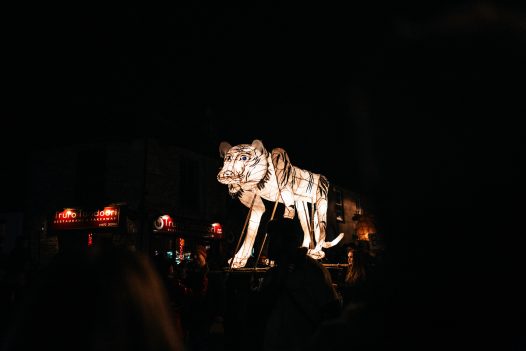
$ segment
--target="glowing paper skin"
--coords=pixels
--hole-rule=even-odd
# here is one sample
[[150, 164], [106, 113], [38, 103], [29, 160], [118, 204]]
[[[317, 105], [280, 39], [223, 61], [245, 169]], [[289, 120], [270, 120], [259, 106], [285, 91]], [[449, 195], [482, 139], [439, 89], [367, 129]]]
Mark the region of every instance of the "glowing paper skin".
[[286, 151], [280, 148], [274, 148], [270, 154], [260, 140], [255, 139], [251, 144], [240, 144], [233, 147], [227, 142], [221, 142], [219, 148], [220, 156], [224, 158], [223, 166], [217, 176], [218, 182], [228, 185], [229, 192], [232, 197], [236, 197], [247, 207], [252, 208], [246, 229], [247, 233], [241, 246], [230, 263], [234, 269], [244, 267], [251, 253], [262, 215], [265, 211], [265, 206], [262, 200], [277, 201], [285, 205], [284, 217], [293, 218], [297, 212], [304, 234], [302, 247], [309, 247], [311, 243], [310, 229], [311, 221], [308, 203], [316, 204], [313, 218], [315, 242], [307, 254], [316, 259], [324, 258], [325, 254], [322, 249], [334, 246], [343, 238], [344, 234], [340, 233], [338, 237], [331, 242], [325, 242], [327, 219], [327, 196], [329, 184], [325, 176], [301, 169], [291, 164]]

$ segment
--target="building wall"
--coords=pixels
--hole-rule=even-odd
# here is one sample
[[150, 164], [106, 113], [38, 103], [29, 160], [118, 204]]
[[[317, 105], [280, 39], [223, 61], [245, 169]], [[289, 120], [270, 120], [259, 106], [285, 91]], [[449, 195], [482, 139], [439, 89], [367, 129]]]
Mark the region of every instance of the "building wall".
[[85, 143], [64, 147], [33, 151], [29, 164], [30, 174], [26, 205], [28, 216], [26, 222], [26, 235], [31, 237], [34, 245], [46, 238], [48, 233], [46, 221], [58, 210], [68, 207], [95, 209], [110, 204], [125, 204], [130, 214], [146, 222], [141, 229], [143, 234], [150, 229], [156, 215], [165, 214], [207, 222], [220, 221], [225, 217], [227, 194], [217, 181], [216, 177], [219, 166], [219, 161], [173, 145], [163, 143], [153, 139], [138, 139], [129, 141], [114, 141], [102, 143]]
[[144, 140], [135, 140], [131, 142], [115, 142], [107, 145], [106, 150], [107, 154], [106, 159], [105, 185], [106, 201], [109, 203], [117, 203], [121, 202], [126, 203], [132, 208], [137, 209], [141, 200], [143, 179]]
[[[356, 222], [352, 218], [357, 213], [358, 205], [358, 199], [357, 195], [346, 189], [336, 185], [331, 185], [328, 197], [328, 210], [327, 241], [329, 241], [336, 237], [340, 233], [344, 233], [344, 237], [341, 242], [341, 244], [347, 244], [351, 242], [355, 239]], [[341, 205], [338, 210], [338, 197], [341, 197]]]
[[189, 150], [171, 145], [164, 145], [152, 139], [148, 145], [146, 203], [150, 209], [185, 217], [199, 219], [218, 220], [225, 216], [227, 194], [222, 186], [217, 180], [216, 176], [220, 166], [220, 161]]
[[24, 218], [23, 213], [19, 212], [4, 212], [0, 214], [0, 255], [8, 255], [12, 250], [14, 248], [17, 237], [22, 236], [23, 234], [23, 230]]

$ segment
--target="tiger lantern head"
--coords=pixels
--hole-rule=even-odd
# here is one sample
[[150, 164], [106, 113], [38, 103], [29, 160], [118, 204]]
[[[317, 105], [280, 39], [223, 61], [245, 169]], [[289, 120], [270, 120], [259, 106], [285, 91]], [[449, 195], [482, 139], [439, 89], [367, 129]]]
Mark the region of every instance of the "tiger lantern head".
[[220, 155], [224, 160], [222, 168], [216, 177], [220, 183], [228, 185], [229, 194], [234, 197], [239, 195], [241, 191], [253, 189], [266, 179], [268, 179], [268, 153], [260, 140], [255, 139], [251, 144], [240, 144], [233, 147], [228, 142], [221, 142], [219, 149]]

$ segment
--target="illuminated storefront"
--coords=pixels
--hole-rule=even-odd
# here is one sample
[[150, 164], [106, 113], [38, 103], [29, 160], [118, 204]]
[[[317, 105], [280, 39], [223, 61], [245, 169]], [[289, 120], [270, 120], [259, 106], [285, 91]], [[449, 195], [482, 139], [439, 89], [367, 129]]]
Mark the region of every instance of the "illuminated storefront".
[[95, 209], [71, 208], [64, 208], [55, 212], [49, 222], [50, 236], [56, 236], [58, 244], [57, 251], [69, 251], [74, 250], [81, 251], [85, 251], [91, 247], [99, 245], [104, 240], [120, 246], [134, 246], [135, 244], [137, 229], [137, 224], [128, 218], [126, 205], [122, 204], [111, 204]]
[[174, 217], [167, 214], [163, 214], [154, 219], [152, 226], [152, 235], [150, 248], [151, 254], [155, 257], [162, 256], [176, 264], [191, 261], [197, 245], [203, 246], [212, 254], [217, 250], [223, 237], [222, 226], [220, 223], [206, 223], [201, 221], [178, 217]]

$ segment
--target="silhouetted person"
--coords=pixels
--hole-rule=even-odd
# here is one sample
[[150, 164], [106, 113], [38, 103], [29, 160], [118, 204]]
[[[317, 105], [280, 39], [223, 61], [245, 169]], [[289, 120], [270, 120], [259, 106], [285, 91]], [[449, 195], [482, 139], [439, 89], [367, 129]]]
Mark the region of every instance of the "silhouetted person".
[[361, 351], [384, 350], [386, 345], [383, 327], [383, 307], [363, 301], [361, 302], [351, 302], [347, 304], [339, 317], [329, 320], [324, 321], [314, 333], [310, 336], [308, 341], [302, 351], [337, 351], [344, 350]]
[[307, 248], [300, 247], [303, 237], [302, 230], [297, 221], [285, 218], [281, 218], [270, 221], [267, 226], [268, 240], [268, 257], [275, 262], [275, 266], [270, 269], [264, 277], [261, 289], [261, 317], [264, 322], [262, 340], [262, 350], [298, 350], [302, 348], [322, 321], [332, 318], [340, 313], [341, 302], [337, 293], [333, 286], [330, 273], [321, 263], [306, 255]]
[[209, 303], [208, 288], [208, 275], [209, 269], [207, 261], [207, 251], [205, 246], [198, 244], [195, 248], [192, 261], [187, 263], [186, 270], [186, 274], [183, 280], [183, 283], [186, 289], [185, 299], [182, 308], [182, 320], [185, 333], [185, 342], [190, 351], [203, 351], [209, 349], [209, 329], [212, 321], [211, 310]]
[[7, 257], [5, 278], [5, 282], [9, 290], [10, 294], [9, 299], [12, 304], [18, 303], [22, 297], [29, 281], [29, 266], [30, 262], [28, 249], [26, 243], [26, 239], [22, 236], [17, 236], [14, 247]]
[[343, 282], [339, 287], [343, 300], [343, 312], [337, 317], [323, 322], [312, 336], [303, 351], [326, 350], [340, 350], [347, 349], [355, 351], [360, 350], [380, 350], [385, 344], [383, 313], [385, 313], [381, 298], [382, 294], [381, 276], [373, 258], [369, 252], [369, 242], [360, 240], [348, 246], [348, 268]]
[[28, 350], [36, 347], [48, 350], [161, 350], [171, 351], [184, 349], [180, 335], [170, 315], [166, 291], [159, 276], [150, 260], [142, 254], [125, 249], [107, 248], [100, 250], [92, 250], [87, 253], [59, 253], [34, 283], [8, 334], [2, 350]]
[[157, 270], [166, 289], [170, 306], [170, 311], [177, 327], [183, 332], [182, 321], [182, 308], [185, 301], [186, 289], [179, 278], [175, 269], [174, 268], [175, 263], [165, 255], [157, 253], [152, 257], [152, 261]]

